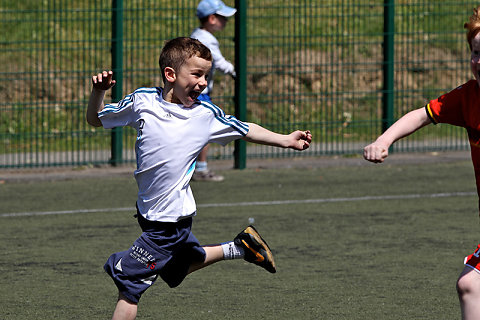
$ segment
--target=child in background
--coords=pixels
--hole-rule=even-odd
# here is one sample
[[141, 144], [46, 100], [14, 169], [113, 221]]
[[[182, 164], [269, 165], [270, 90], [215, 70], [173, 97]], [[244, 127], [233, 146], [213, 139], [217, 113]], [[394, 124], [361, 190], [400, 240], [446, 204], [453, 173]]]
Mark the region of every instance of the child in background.
[[88, 123], [92, 126], [110, 128], [121, 126], [131, 126], [137, 130], [136, 152], [137, 168], [134, 174], [139, 188], [137, 200], [137, 219], [143, 233], [128, 250], [112, 254], [104, 266], [105, 271], [112, 277], [120, 293], [112, 319], [136, 319], [137, 305], [142, 294], [160, 277], [171, 287], [177, 287], [189, 273], [223, 260], [240, 259], [256, 264], [272, 273], [276, 272], [274, 258], [267, 244], [252, 226], [247, 227], [231, 241], [215, 245], [201, 246], [191, 231], [193, 218], [196, 214], [196, 206], [189, 183], [192, 177], [197, 156], [206, 144], [212, 142], [224, 144], [240, 138], [250, 142], [304, 151], [309, 147], [312, 137], [309, 131], [295, 131], [287, 135], [272, 132], [256, 124], [243, 122], [226, 114], [213, 103], [198, 101], [198, 97], [207, 86], [207, 81], [212, 65], [211, 51], [197, 40], [190, 38], [177, 38], [167, 42], [160, 55], [159, 63], [165, 88], [139, 88], [117, 103], [104, 105], [105, 92], [115, 85], [112, 71], [104, 71], [92, 77], [93, 87], [86, 115]]
[[[214, 75], [215, 71], [218, 70], [235, 78], [235, 69], [232, 63], [226, 60], [221, 53], [218, 41], [214, 35], [215, 32], [222, 31], [225, 27], [229, 18], [235, 14], [236, 9], [225, 5], [221, 0], [203, 0], [198, 4], [197, 11], [197, 16], [200, 21], [200, 27], [195, 29], [189, 37], [197, 39], [201, 42], [212, 52], [212, 67], [208, 79], [208, 85], [198, 98], [203, 101], [212, 102], [210, 95], [213, 89]], [[208, 144], [199, 155], [194, 174], [192, 179], [196, 181], [223, 181], [224, 177], [216, 174], [212, 171], [208, 169], [207, 159], [208, 151]]]
[[[475, 9], [469, 21], [464, 26], [467, 30], [467, 39], [471, 52], [470, 66], [474, 79], [463, 84], [452, 91], [430, 101], [426, 106], [407, 113], [395, 123], [371, 144], [364, 148], [364, 159], [376, 163], [382, 163], [388, 155], [389, 147], [396, 141], [411, 134], [421, 128], [429, 124], [446, 123], [466, 128], [471, 148], [471, 156], [474, 168], [477, 188], [477, 192], [480, 197], [480, 19], [480, 6]], [[465, 266], [457, 282], [457, 288], [463, 319], [480, 320], [480, 243], [474, 253], [465, 258]]]

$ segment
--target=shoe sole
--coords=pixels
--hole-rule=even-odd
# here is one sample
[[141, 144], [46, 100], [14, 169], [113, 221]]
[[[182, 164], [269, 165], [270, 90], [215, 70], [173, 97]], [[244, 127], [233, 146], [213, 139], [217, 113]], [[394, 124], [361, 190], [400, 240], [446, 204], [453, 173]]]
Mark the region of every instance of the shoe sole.
[[250, 226], [246, 228], [244, 232], [250, 234], [260, 246], [262, 246], [265, 251], [266, 251], [268, 259], [271, 263], [274, 271], [267, 270], [272, 273], [276, 272], [276, 267], [272, 252], [271, 251], [268, 245], [263, 239], [258, 232], [253, 226]]

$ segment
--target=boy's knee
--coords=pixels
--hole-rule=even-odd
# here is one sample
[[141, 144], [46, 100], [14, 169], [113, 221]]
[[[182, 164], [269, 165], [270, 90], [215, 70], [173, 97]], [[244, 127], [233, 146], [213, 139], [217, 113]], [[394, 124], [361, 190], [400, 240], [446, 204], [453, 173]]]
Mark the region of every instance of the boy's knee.
[[118, 301], [122, 300], [126, 303], [128, 304], [135, 305], [138, 303], [136, 302], [135, 302], [125, 296], [123, 293], [119, 292], [118, 295]]
[[480, 274], [470, 268], [466, 268], [458, 278], [456, 286], [459, 297], [461, 298], [466, 295], [475, 295], [480, 297]]
[[464, 296], [466, 294], [470, 291], [469, 282], [466, 276], [462, 276], [458, 278], [456, 285], [456, 289], [459, 296], [460, 297]]

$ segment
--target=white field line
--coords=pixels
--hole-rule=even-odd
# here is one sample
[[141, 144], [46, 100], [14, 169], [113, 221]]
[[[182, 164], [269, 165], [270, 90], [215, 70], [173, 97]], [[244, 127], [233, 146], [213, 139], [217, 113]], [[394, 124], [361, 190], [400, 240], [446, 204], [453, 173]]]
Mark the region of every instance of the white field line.
[[[451, 193], [417, 194], [397, 195], [370, 196], [356, 197], [308, 199], [300, 200], [289, 200], [267, 201], [240, 202], [226, 203], [197, 204], [197, 208], [222, 207], [254, 206], [275, 205], [304, 204], [317, 203], [350, 202], [361, 201], [384, 200], [397, 200], [437, 198], [452, 197], [460, 197], [475, 196], [477, 192], [453, 192]], [[0, 215], [0, 217], [40, 216], [42, 215], [63, 214], [74, 214], [100, 212], [136, 211], [134, 207], [125, 207], [121, 208], [88, 209], [56, 211], [34, 212], [5, 213]]]

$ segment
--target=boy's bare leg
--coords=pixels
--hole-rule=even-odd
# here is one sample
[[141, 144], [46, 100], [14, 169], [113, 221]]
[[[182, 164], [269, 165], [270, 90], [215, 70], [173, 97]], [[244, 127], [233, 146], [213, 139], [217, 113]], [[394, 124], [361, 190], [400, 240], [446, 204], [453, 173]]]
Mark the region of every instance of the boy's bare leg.
[[198, 156], [198, 160], [197, 161], [205, 162], [207, 161], [209, 145], [207, 144], [202, 150]]
[[265, 241], [253, 226], [249, 226], [238, 234], [233, 241], [224, 243], [217, 245], [207, 246], [201, 247], [205, 250], [206, 256], [204, 261], [200, 263], [195, 263], [190, 266], [189, 273], [193, 272], [218, 261], [236, 259], [241, 259], [259, 266], [271, 273], [276, 273], [276, 268], [272, 252]]
[[216, 262], [218, 262], [224, 260], [224, 256], [222, 248], [219, 244], [214, 246], [204, 246], [203, 249], [205, 250], [206, 256], [205, 260], [203, 262], [197, 263], [192, 264], [189, 269], [188, 273], [191, 273], [195, 271], [205, 267]]
[[480, 319], [480, 273], [476, 272], [476, 271], [469, 267], [465, 267], [459, 277], [457, 284], [457, 288], [462, 314], [462, 319], [467, 320], [475, 320]]
[[112, 320], [132, 320], [136, 318], [137, 312], [137, 304], [130, 301], [126, 298], [120, 293], [119, 292], [119, 297], [117, 303], [114, 313], [112, 317]]

